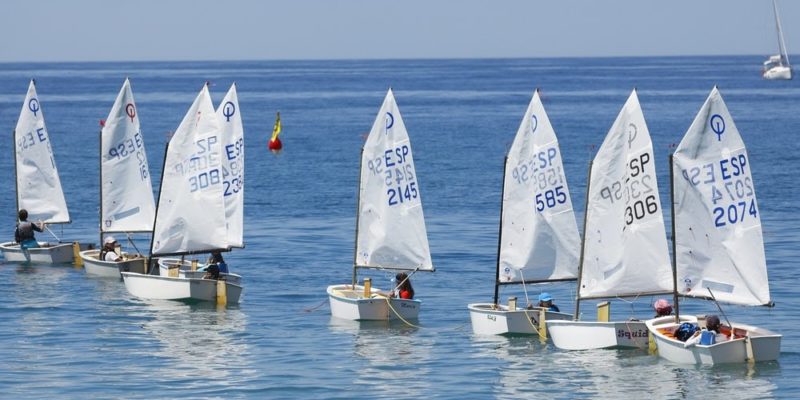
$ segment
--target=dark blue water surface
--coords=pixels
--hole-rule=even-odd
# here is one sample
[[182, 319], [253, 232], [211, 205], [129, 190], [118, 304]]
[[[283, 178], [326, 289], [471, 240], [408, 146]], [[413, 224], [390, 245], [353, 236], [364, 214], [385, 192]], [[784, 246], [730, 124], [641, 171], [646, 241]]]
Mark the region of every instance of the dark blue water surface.
[[[758, 57], [718, 57], [714, 58], [659, 58], [358, 61], [0, 64], [0, 155], [0, 219], [4, 241], [11, 238], [15, 214], [11, 137], [30, 78], [35, 78], [73, 223], [53, 231], [65, 240], [97, 241], [98, 216], [98, 121], [105, 118], [125, 77], [131, 78], [154, 181], [158, 185], [166, 137], [176, 128], [204, 81], [208, 80], [216, 103], [234, 80], [238, 86], [246, 143], [245, 248], [227, 255], [228, 263], [247, 280], [242, 304], [227, 308], [142, 301], [129, 295], [120, 281], [89, 278], [74, 266], [24, 266], [0, 263], [0, 398], [126, 398], [585, 398], [739, 398], [800, 397], [800, 341], [794, 334], [800, 320], [798, 257], [797, 139], [800, 134], [800, 87], [797, 81], [775, 82], [760, 80]], [[671, 145], [678, 143], [713, 86], [718, 85], [750, 153], [764, 233], [774, 309], [723, 306], [732, 319], [770, 328], [785, 334], [779, 362], [717, 367], [681, 366], [635, 351], [563, 352], [534, 338], [477, 337], [472, 334], [466, 304], [492, 300], [503, 158], [536, 87], [541, 88], [545, 106], [559, 139], [577, 216], [582, 219], [588, 164], [633, 87], [637, 89], [654, 144], [662, 202], [668, 206], [668, 156]], [[392, 87], [411, 137], [436, 273], [414, 275], [414, 286], [424, 305], [418, 326], [350, 323], [331, 319], [325, 292], [326, 285], [349, 282], [352, 267], [359, 151], [388, 87]], [[652, 297], [614, 301], [614, 317], [649, 316]], [[265, 150], [276, 112], [281, 111], [285, 149], [277, 156]], [[547, 285], [563, 309], [574, 308], [574, 283]], [[717, 312], [712, 303], [688, 299], [681, 308], [693, 313]], [[387, 287], [390, 273], [373, 273], [377, 287]], [[520, 288], [508, 287], [500, 296], [524, 296]], [[147, 237], [138, 237], [138, 246], [147, 248]], [[581, 306], [591, 320], [592, 304]], [[528, 287], [533, 296], [543, 288]]]

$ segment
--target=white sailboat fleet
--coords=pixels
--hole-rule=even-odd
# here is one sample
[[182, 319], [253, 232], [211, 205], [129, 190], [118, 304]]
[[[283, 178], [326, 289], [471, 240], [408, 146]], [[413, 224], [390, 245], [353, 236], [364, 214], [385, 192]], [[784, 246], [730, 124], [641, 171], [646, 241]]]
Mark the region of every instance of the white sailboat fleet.
[[[234, 247], [242, 247], [243, 203], [243, 133], [235, 85], [231, 86], [218, 111], [214, 111], [207, 85], [205, 84], [167, 145], [156, 212], [150, 256], [159, 257], [158, 268], [152, 268], [146, 273], [122, 272], [126, 289], [135, 296], [147, 299], [193, 301], [214, 301], [220, 304], [237, 304], [242, 292], [241, 275], [221, 272], [218, 279], [205, 279], [206, 272], [197, 263], [183, 259], [185, 255], [227, 251]], [[162, 258], [167, 256], [181, 256], [180, 259]]]
[[419, 271], [434, 271], [429, 248], [421, 200], [421, 194], [408, 135], [391, 89], [389, 90], [362, 150], [352, 283], [327, 286], [332, 317], [353, 320], [412, 320], [418, 318], [421, 302], [416, 299], [404, 299], [372, 287], [370, 278], [366, 278], [363, 284], [358, 284], [357, 275], [358, 269], [373, 269], [414, 272]]
[[[33, 223], [56, 224], [67, 224], [71, 221], [61, 184], [44, 118], [42, 107], [35, 88], [35, 82], [31, 80], [13, 136], [15, 156], [16, 211], [23, 209], [28, 212], [28, 220]], [[91, 245], [66, 242], [56, 237], [57, 243], [38, 241], [38, 247], [25, 248], [18, 242], [5, 242], [0, 245], [5, 261], [49, 264], [70, 263], [74, 261], [76, 250], [87, 250]]]
[[549, 329], [554, 345], [559, 348], [569, 350], [605, 348], [646, 348], [648, 344], [647, 329], [644, 322], [636, 320], [614, 321], [605, 320], [591, 321], [579, 320], [581, 300], [671, 293], [671, 268], [655, 170], [655, 162], [652, 143], [635, 89], [629, 97], [612, 126], [591, 165], [585, 217], [584, 234], [577, 291], [575, 321], [549, 321]]
[[576, 280], [580, 239], [562, 163], [561, 153], [556, 136], [544, 108], [537, 89], [534, 94], [517, 132], [513, 143], [505, 160], [494, 296], [494, 303], [474, 303], [468, 305], [474, 334], [535, 334], [539, 332], [541, 319], [539, 313], [545, 313], [545, 320], [572, 319], [572, 314], [546, 310], [535, 306], [528, 301], [520, 307], [516, 305], [515, 297], [506, 305], [499, 303], [498, 294], [500, 285], [541, 283], [560, 281], [571, 281]]
[[770, 56], [763, 64], [762, 75], [764, 79], [777, 80], [791, 80], [793, 75], [788, 53], [784, 39], [779, 16], [777, 7], [776, 0], [773, 0], [773, 8], [775, 17], [775, 21], [778, 40], [778, 46], [779, 54]]
[[[100, 137], [100, 243], [104, 243], [105, 233], [115, 233], [152, 232], [155, 209], [148, 163], [136, 105], [129, 80], [126, 79], [101, 130]], [[124, 252], [119, 252], [120, 261], [107, 261], [100, 256], [104, 254], [99, 248], [80, 252], [87, 274], [95, 276], [119, 278], [122, 271], [144, 273], [147, 259], [144, 255]]]
[[[678, 295], [751, 306], [771, 304], [759, 210], [749, 158], [743, 141], [716, 86], [710, 94], [675, 151], [671, 162], [673, 217], [674, 289], [676, 307]], [[729, 339], [715, 343], [687, 346], [673, 336], [680, 323], [675, 317], [669, 316], [646, 321], [649, 331], [654, 337], [660, 356], [676, 363], [699, 364], [739, 363], [747, 361], [769, 361], [778, 359], [782, 335], [763, 328], [729, 321], [723, 314], [721, 332]]]

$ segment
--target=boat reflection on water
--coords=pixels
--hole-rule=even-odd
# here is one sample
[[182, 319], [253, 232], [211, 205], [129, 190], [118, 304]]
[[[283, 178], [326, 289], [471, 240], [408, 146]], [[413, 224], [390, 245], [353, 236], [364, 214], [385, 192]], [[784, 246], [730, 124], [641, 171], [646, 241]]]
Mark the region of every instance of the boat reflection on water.
[[234, 386], [238, 383], [252, 379], [246, 372], [254, 370], [248, 364], [248, 346], [243, 336], [246, 330], [247, 322], [246, 314], [236, 307], [218, 308], [213, 304], [202, 303], [190, 305], [178, 302], [153, 300], [144, 302], [136, 310], [137, 317], [145, 320], [141, 325], [147, 335], [158, 342], [160, 348], [154, 353], [161, 357], [169, 359], [166, 363], [160, 362], [157, 367], [164, 370], [153, 373], [154, 379], [162, 379], [166, 381], [182, 378], [197, 380], [199, 386]]
[[353, 336], [353, 361], [352, 368], [353, 384], [371, 387], [370, 393], [380, 393], [395, 399], [400, 393], [407, 398], [423, 397], [433, 390], [429, 381], [419, 378], [434, 372], [432, 366], [437, 362], [432, 359], [430, 351], [434, 344], [435, 338], [423, 335], [419, 328], [411, 326], [400, 321], [354, 321], [331, 317], [329, 326], [332, 333]]
[[487, 337], [473, 336], [473, 349], [489, 361], [474, 363], [491, 365], [499, 376], [494, 390], [497, 398], [517, 398], [534, 393], [548, 397], [557, 396], [603, 398], [627, 398], [632, 393], [643, 393], [648, 398], [730, 398], [731, 393], [736, 393], [736, 398], [772, 398], [778, 387], [773, 383], [774, 377], [781, 374], [779, 363], [735, 364], [714, 367], [675, 364], [635, 349], [568, 351], [557, 350], [550, 342], [543, 347], [537, 338], [509, 337], [495, 336]]

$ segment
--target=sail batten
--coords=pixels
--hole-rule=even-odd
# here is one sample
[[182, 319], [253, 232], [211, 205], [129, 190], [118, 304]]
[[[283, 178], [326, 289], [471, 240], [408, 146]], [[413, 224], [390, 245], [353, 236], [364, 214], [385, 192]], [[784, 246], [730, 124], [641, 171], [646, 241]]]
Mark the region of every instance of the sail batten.
[[409, 137], [391, 89], [387, 94], [362, 150], [359, 198], [358, 222], [354, 265], [388, 269], [434, 271], [430, 253], [421, 200], [421, 191], [415, 167]]
[[26, 95], [14, 133], [14, 139], [16, 170], [17, 207], [28, 211], [28, 221], [40, 221], [51, 224], [64, 223], [70, 223], [70, 218], [56, 165], [48, 132], [45, 125], [43, 111], [36, 92], [34, 81], [31, 81]]
[[102, 198], [100, 219], [102, 232], [152, 232], [155, 213], [155, 204], [144, 141], [140, 127], [139, 117], [129, 80], [126, 79], [116, 99], [101, 131], [101, 182]]

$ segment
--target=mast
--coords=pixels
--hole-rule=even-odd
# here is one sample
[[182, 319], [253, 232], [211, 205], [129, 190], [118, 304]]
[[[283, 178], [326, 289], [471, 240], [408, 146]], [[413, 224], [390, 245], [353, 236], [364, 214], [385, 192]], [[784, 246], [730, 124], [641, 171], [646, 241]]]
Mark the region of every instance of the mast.
[[357, 203], [356, 218], [355, 235], [354, 240], [353, 271], [352, 284], [354, 289], [357, 282], [357, 263], [358, 241], [359, 229], [360, 211], [360, 207], [362, 178], [363, 160], [364, 146], [362, 146], [360, 154], [359, 172], [358, 179]]
[[504, 195], [505, 183], [506, 171], [508, 156], [504, 157], [504, 164], [501, 191], [500, 219], [499, 223], [498, 234], [497, 255], [496, 266], [495, 285], [494, 290], [494, 305], [498, 305], [499, 289], [500, 259], [501, 245], [502, 238], [503, 216]]
[[787, 68], [790, 64], [788, 56], [788, 52], [786, 48], [783, 36], [779, 17], [776, 2], [776, 0], [773, 0], [773, 6], [776, 23], [777, 34], [778, 36], [779, 50], [782, 60], [785, 59]]
[[154, 217], [153, 226], [153, 230], [151, 236], [150, 247], [149, 252], [150, 256], [148, 259], [148, 265], [145, 274], [149, 274], [152, 269], [152, 263], [154, 259], [153, 255], [154, 241], [154, 236], [158, 215], [163, 184], [169, 145], [172, 138], [171, 135], [165, 145], [164, 157], [162, 165], [161, 175], [159, 183], [159, 191], [158, 202], [156, 202], [156, 207]]
[[576, 321], [579, 319], [580, 291], [581, 280], [582, 278], [584, 258], [586, 238], [587, 217], [588, 213], [588, 206], [590, 197], [591, 179], [593, 160], [590, 160], [588, 169], [586, 194], [584, 216], [584, 222], [582, 234], [581, 249], [580, 255], [576, 289], [576, 302], [575, 311], [573, 319]]
[[19, 207], [19, 194], [18, 183], [17, 168], [18, 170], [17, 164], [16, 141], [16, 129], [14, 129], [12, 135], [12, 151], [14, 159], [15, 195], [15, 219], [14, 217], [15, 224], [19, 221], [18, 217]]
[[672, 242], [672, 264], [673, 286], [673, 300], [675, 308], [675, 322], [680, 323], [679, 312], [678, 292], [677, 283], [677, 269], [676, 236], [675, 209], [674, 186], [673, 155], [674, 154], [669, 154], [670, 180], [670, 189], [671, 211], [671, 222], [672, 228], [671, 236]]
[[104, 245], [103, 240], [103, 187], [103, 146], [103, 127], [102, 125], [99, 134], [99, 190], [100, 194], [99, 199], [100, 199], [99, 218], [99, 242], [101, 247]]

